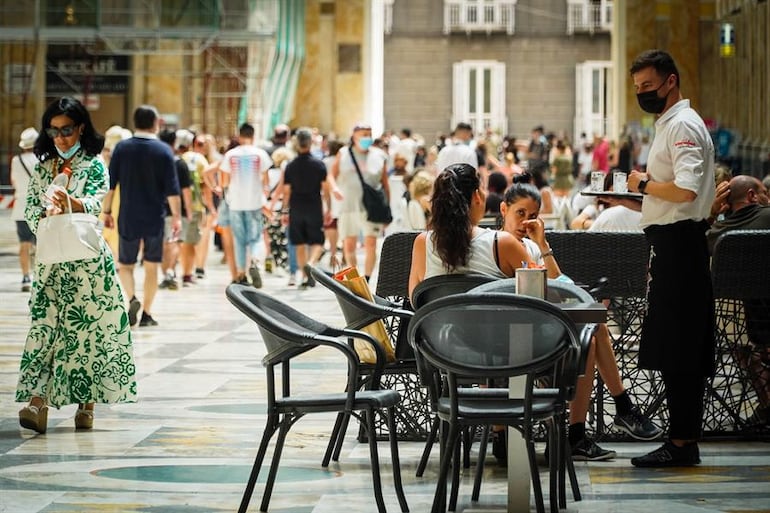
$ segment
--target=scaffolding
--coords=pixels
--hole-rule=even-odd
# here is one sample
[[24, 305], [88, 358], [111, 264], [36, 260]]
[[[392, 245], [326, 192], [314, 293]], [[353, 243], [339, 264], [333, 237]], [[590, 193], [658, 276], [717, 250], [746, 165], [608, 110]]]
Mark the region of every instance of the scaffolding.
[[[0, 78], [0, 108], [4, 114], [0, 123], [0, 183], [7, 183], [7, 165], [16, 146], [18, 134], [24, 127], [37, 125], [48, 95], [65, 92], [85, 97], [99, 91], [124, 95], [126, 104], [143, 101], [141, 90], [154, 80], [171, 79], [179, 81], [186, 101], [181, 117], [187, 125], [194, 125], [207, 132], [229, 136], [244, 115], [258, 123], [264, 110], [262, 93], [274, 50], [279, 0], [35, 0], [31, 2], [0, 0], [0, 62], [3, 68]], [[53, 64], [49, 56], [59, 59], [68, 58], [67, 65]], [[58, 84], [51, 90], [48, 84]]]

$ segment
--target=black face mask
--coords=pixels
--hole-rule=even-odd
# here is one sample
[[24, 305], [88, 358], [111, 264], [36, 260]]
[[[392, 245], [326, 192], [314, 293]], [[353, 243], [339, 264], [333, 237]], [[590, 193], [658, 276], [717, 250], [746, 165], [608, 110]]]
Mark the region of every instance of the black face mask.
[[660, 114], [664, 109], [667, 101], [668, 93], [663, 97], [658, 97], [657, 92], [666, 84], [665, 80], [657, 89], [637, 94], [637, 98], [640, 108], [644, 111], [653, 114]]

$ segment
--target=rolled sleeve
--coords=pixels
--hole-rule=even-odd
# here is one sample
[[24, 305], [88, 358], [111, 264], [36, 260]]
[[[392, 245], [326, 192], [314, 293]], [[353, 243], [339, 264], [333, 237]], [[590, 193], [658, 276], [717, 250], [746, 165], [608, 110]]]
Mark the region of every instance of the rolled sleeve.
[[697, 128], [692, 126], [688, 123], [681, 123], [671, 135], [669, 141], [672, 159], [675, 185], [682, 189], [689, 190], [697, 194], [704, 174], [704, 146]]

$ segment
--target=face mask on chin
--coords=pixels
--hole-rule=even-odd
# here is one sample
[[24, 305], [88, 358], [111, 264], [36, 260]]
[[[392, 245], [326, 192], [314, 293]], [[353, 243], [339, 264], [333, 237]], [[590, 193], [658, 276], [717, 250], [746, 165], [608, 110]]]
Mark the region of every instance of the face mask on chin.
[[56, 150], [60, 157], [66, 160], [69, 159], [77, 153], [81, 146], [80, 141], [77, 141], [71, 148], [66, 151], [62, 151], [57, 145]]
[[660, 114], [665, 108], [670, 91], [663, 97], [658, 97], [658, 91], [665, 85], [666, 81], [664, 81], [657, 89], [637, 94], [638, 104], [643, 111], [653, 114]]

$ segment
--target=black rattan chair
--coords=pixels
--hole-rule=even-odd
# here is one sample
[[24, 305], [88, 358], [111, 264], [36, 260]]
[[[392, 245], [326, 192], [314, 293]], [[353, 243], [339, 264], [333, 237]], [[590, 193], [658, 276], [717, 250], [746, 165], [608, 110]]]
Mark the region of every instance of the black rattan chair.
[[[425, 279], [416, 286], [412, 294], [413, 308], [418, 309], [436, 299], [450, 295], [469, 291], [475, 287], [496, 280], [490, 276], [478, 274], [449, 274], [435, 276]], [[441, 383], [433, 369], [423, 361], [417, 359], [418, 368], [422, 384], [428, 391], [432, 416], [431, 428], [419, 463], [416, 472], [416, 477], [421, 477], [426, 467], [440, 427], [440, 420], [437, 414], [437, 402]], [[507, 396], [507, 389], [495, 388], [471, 388], [463, 387], [462, 392], [466, 394], [476, 394], [488, 396]], [[472, 438], [471, 430], [464, 430], [463, 435], [463, 468], [470, 468], [470, 453]], [[478, 468], [483, 469], [488, 436], [488, 426], [484, 426], [481, 439]], [[473, 500], [478, 500], [478, 493], [474, 487]], [[476, 476], [480, 487], [481, 472], [479, 471]]]
[[[353, 338], [364, 340], [373, 345], [378, 357], [375, 374], [381, 372], [384, 365], [384, 352], [377, 342], [364, 332], [334, 329], [307, 316], [265, 293], [248, 286], [233, 284], [226, 288], [226, 296], [234, 306], [257, 324], [267, 351], [263, 361], [267, 371], [267, 422], [239, 509], [239, 513], [246, 513], [271, 437], [278, 430], [278, 434], [260, 510], [267, 511], [285, 440], [290, 428], [307, 413], [341, 412], [358, 417], [368, 433], [375, 499], [380, 513], [387, 511], [383, 499], [374, 422], [375, 411], [386, 410], [387, 423], [393, 428], [395, 407], [401, 402], [397, 391], [373, 389], [359, 391], [359, 358], [346, 339]], [[347, 361], [348, 375], [344, 391], [334, 394], [308, 394], [294, 395], [291, 384], [291, 359], [321, 346], [337, 349]], [[397, 442], [392, 429], [390, 441], [395, 488], [402, 511], [407, 513], [408, 509], [402, 486]], [[275, 366], [280, 368], [280, 382], [276, 383]]]
[[[347, 329], [358, 330], [374, 322], [394, 317], [398, 318], [400, 323], [412, 317], [413, 312], [401, 309], [396, 304], [374, 295], [374, 303], [358, 296], [334, 278], [328, 275], [320, 268], [311, 266], [311, 273], [318, 283], [322, 285], [334, 294], [345, 319]], [[412, 375], [416, 374], [416, 364], [414, 358], [402, 358], [385, 364], [381, 373], [375, 376], [373, 372], [375, 368], [370, 365], [361, 363], [358, 388], [364, 388], [374, 376], [379, 381], [381, 375], [407, 374]], [[338, 461], [341, 448], [350, 418], [344, 412], [339, 415], [332, 434], [327, 451], [322, 464], [327, 465], [330, 460]], [[399, 407], [396, 416], [401, 420], [401, 424], [409, 424], [409, 413]]]
[[[419, 309], [410, 323], [409, 338], [417, 353], [446, 377], [447, 383], [438, 402], [438, 415], [450, 428], [442, 449], [441, 468], [433, 505], [433, 513], [445, 510], [447, 476], [451, 463], [459, 458], [458, 437], [465, 426], [499, 424], [507, 425], [520, 430], [526, 443], [537, 509], [539, 513], [544, 513], [544, 503], [534, 448], [534, 424], [544, 421], [553, 422], [566, 407], [567, 400], [577, 378], [575, 370], [579, 349], [579, 335], [575, 324], [557, 307], [543, 300], [510, 294], [482, 294], [464, 293], [438, 299]], [[526, 375], [526, 386], [522, 397], [491, 400], [464, 397], [459, 391], [459, 381], [467, 377], [493, 379], [509, 378]], [[555, 429], [550, 429], [550, 446], [558, 449], [550, 452], [550, 469], [551, 511], [558, 511], [558, 486], [559, 452]], [[459, 488], [459, 465], [454, 465], [454, 475], [448, 510], [455, 510]], [[536, 378], [549, 374], [552, 381], [548, 390], [535, 387]]]

